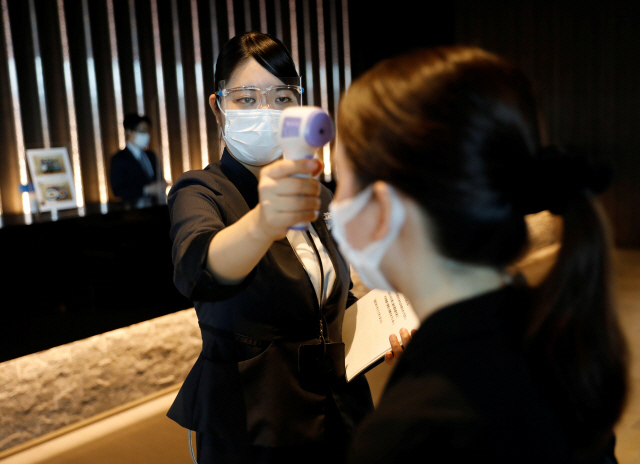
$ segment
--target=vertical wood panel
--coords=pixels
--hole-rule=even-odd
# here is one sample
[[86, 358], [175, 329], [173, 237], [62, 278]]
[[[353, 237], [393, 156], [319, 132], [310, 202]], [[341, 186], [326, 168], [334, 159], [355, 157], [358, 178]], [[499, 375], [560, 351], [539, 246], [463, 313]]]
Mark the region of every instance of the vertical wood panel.
[[16, 153], [15, 133], [13, 119], [13, 105], [11, 97], [11, 88], [9, 84], [9, 74], [8, 61], [6, 42], [6, 35], [5, 24], [0, 20], [1, 37], [0, 56], [1, 63], [0, 70], [0, 113], [5, 123], [0, 126], [0, 142], [4, 151], [3, 156], [0, 156], [0, 191], [2, 194], [3, 208], [3, 212], [22, 212], [22, 201], [21, 196], [17, 193], [20, 185], [18, 159]]
[[196, 90], [198, 125], [200, 141], [200, 155], [201, 167], [205, 167], [209, 162], [206, 117], [206, 110], [204, 90], [204, 80], [202, 62], [202, 53], [200, 39], [200, 33], [199, 18], [197, 0], [191, 0], [191, 15], [194, 49], [194, 70], [196, 82]]
[[336, 5], [336, 0], [330, 0], [330, 31], [331, 37], [330, 41], [331, 49], [331, 63], [332, 89], [331, 112], [337, 116], [337, 110], [340, 98], [340, 62], [338, 42], [338, 31], [339, 27], [338, 23]]
[[142, 72], [140, 60], [139, 42], [138, 35], [137, 20], [136, 15], [135, 0], [129, 0], [129, 13], [131, 33], [131, 39], [133, 60], [135, 89], [137, 106], [137, 112], [140, 114], [144, 113], [144, 90], [142, 82]]
[[86, 53], [86, 58], [89, 93], [89, 100], [91, 107], [92, 130], [94, 142], [96, 172], [97, 176], [98, 200], [103, 207], [103, 211], [107, 211], [104, 207], [108, 202], [108, 196], [104, 156], [102, 142], [102, 131], [100, 125], [100, 109], [96, 71], [96, 63], [94, 58], [88, 2], [86, 0], [82, 0], [81, 5]]
[[[18, 169], [17, 173], [20, 185], [25, 186], [28, 184], [28, 177], [25, 156], [25, 143], [23, 129], [22, 112], [20, 100], [20, 93], [14, 48], [14, 44], [7, 0], [1, 0], [0, 5], [2, 16], [3, 29], [8, 72], [8, 79], [10, 94], [11, 109], [10, 113], [13, 118], [13, 129], [14, 127], [13, 139], [15, 143], [15, 154], [17, 161]], [[21, 195], [22, 203], [22, 211], [25, 213], [27, 221], [31, 221], [31, 208], [28, 193], [23, 191]]]
[[41, 126], [42, 130], [42, 144], [45, 149], [50, 147], [50, 140], [49, 125], [47, 113], [46, 94], [44, 83], [44, 74], [40, 49], [40, 42], [34, 0], [29, 0], [29, 13], [30, 25], [32, 36], [35, 67], [36, 79], [38, 95], [38, 105], [40, 113]]
[[349, 19], [349, 9], [348, 0], [342, 0], [342, 31], [344, 62], [344, 86], [347, 90], [351, 83], [352, 74], [351, 67], [350, 36], [349, 32], [350, 28]]
[[[298, 17], [298, 21], [299, 27], [302, 26], [303, 48], [303, 61], [301, 60], [301, 67], [300, 72], [302, 73], [303, 81], [305, 86], [306, 104], [313, 106], [318, 105], [318, 100], [316, 95], [317, 91], [317, 80], [314, 74], [313, 59], [313, 52], [312, 41], [315, 35], [312, 29], [311, 6], [308, 1], [302, 1], [302, 8], [298, 9], [299, 15], [301, 14], [303, 18]], [[304, 68], [302, 65], [304, 61]]]
[[174, 52], [174, 56], [176, 79], [176, 88], [178, 107], [178, 120], [180, 132], [180, 142], [182, 161], [182, 171], [190, 170], [191, 166], [188, 131], [187, 132], [185, 89], [185, 69], [182, 58], [182, 50], [179, 18], [178, 13], [177, 0], [171, 0], [171, 12]]
[[37, 20], [42, 47], [42, 56], [45, 90], [50, 128], [51, 145], [55, 147], [67, 146], [71, 154], [69, 139], [69, 121], [66, 108], [67, 104], [61, 41], [59, 29], [57, 5], [55, 1], [35, 2]]
[[299, 44], [298, 36], [297, 13], [296, 0], [289, 0], [289, 20], [290, 28], [289, 26], [290, 36], [290, 46], [289, 48], [292, 55], [293, 60], [299, 72], [300, 72]]
[[[84, 58], [81, 48], [84, 43], [82, 39], [82, 30], [79, 26], [81, 19], [77, 16], [80, 11], [79, 1], [69, 2], [62, 0], [57, 0], [57, 7], [59, 31], [61, 41], [65, 91], [67, 102], [67, 116], [69, 124], [70, 154], [74, 177], [75, 191], [80, 214], [83, 215], [85, 203], [84, 199], [83, 174], [80, 152], [81, 134], [83, 144], [82, 148], [83, 152], [91, 152], [90, 143], [87, 139], [91, 127], [85, 124], [86, 118], [77, 118], [76, 91], [84, 97], [87, 92], [82, 92], [87, 86], [86, 69], [81, 66]], [[72, 71], [71, 48], [69, 38], [69, 25], [66, 15], [69, 11], [72, 18], [71, 24], [72, 36], [79, 39], [70, 42], [76, 54]], [[82, 110], [83, 115], [87, 115], [88, 111], [85, 106]], [[80, 85], [74, 82], [73, 70], [75, 71], [76, 79]], [[73, 3], [72, 7], [66, 8], [68, 3]], [[86, 98], [81, 98], [79, 102], [85, 102]], [[93, 180], [89, 175], [89, 180]]]
[[[201, 23], [202, 38], [201, 42], [203, 49], [203, 79], [205, 98], [205, 110], [207, 126], [209, 158], [210, 162], [218, 161], [220, 156], [220, 138], [217, 123], [208, 103], [209, 96], [215, 92], [214, 74], [215, 72], [215, 63], [220, 51], [221, 43], [221, 35], [225, 22], [218, 19], [226, 17], [220, 10], [224, 11], [224, 5], [219, 6], [220, 0], [209, 0], [208, 5], [205, 3], [200, 4], [204, 7], [201, 15], [203, 19]], [[209, 9], [208, 14], [209, 21], [203, 21], [207, 16], [206, 9], [207, 5]]]
[[282, 11], [281, 6], [281, 0], [274, 0], [274, 14], [275, 30], [275, 34], [278, 39], [282, 41], [284, 40], [283, 31]]
[[159, 10], [157, 0], [151, 0], [151, 10], [153, 41], [154, 48], [155, 68], [155, 74], [157, 86], [159, 125], [159, 129], [161, 140], [161, 154], [163, 162], [163, 172], [164, 178], [170, 185], [173, 178], [167, 116], [167, 105], [165, 91], [165, 78], [163, 57], [162, 50], [162, 40], [160, 28]]
[[236, 35], [236, 26], [235, 11], [234, 7], [233, 0], [227, 0], [226, 4], [227, 8], [227, 13], [228, 35], [229, 39]]
[[185, 128], [188, 138], [188, 149], [187, 158], [189, 159], [190, 169], [198, 169], [202, 167], [200, 143], [199, 100], [197, 88], [195, 50], [194, 35], [193, 37], [192, 26], [191, 8], [189, 2], [177, 1], [181, 49], [181, 58], [183, 70], [185, 110]]

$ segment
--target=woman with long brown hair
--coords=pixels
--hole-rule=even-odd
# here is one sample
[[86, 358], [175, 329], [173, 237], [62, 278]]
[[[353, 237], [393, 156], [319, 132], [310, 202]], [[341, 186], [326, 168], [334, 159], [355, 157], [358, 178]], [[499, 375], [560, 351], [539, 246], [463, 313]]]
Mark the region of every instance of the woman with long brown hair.
[[[541, 144], [538, 113], [529, 81], [522, 72], [502, 58], [481, 49], [458, 46], [421, 50], [383, 61], [356, 80], [341, 102], [338, 116], [337, 191], [331, 207], [333, 233], [347, 259], [364, 278], [405, 294], [423, 322], [391, 375], [379, 405], [359, 429], [351, 453], [352, 463], [400, 462], [417, 458], [425, 462], [594, 463], [615, 462], [613, 428], [621, 413], [627, 388], [625, 345], [611, 300], [608, 267], [610, 250], [601, 211], [594, 196], [607, 186], [607, 174], [584, 158]], [[506, 270], [526, 252], [528, 242], [525, 215], [548, 209], [563, 219], [561, 246], [555, 265], [540, 285], [534, 288], [515, 283]]]

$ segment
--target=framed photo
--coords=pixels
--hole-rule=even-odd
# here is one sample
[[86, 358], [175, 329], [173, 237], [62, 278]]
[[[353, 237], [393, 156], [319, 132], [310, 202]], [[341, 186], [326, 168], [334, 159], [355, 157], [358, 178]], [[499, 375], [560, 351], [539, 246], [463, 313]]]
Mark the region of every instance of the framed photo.
[[40, 211], [46, 211], [77, 208], [77, 204], [74, 186], [74, 181], [68, 154], [66, 147], [44, 149], [30, 149], [26, 151], [29, 168]]

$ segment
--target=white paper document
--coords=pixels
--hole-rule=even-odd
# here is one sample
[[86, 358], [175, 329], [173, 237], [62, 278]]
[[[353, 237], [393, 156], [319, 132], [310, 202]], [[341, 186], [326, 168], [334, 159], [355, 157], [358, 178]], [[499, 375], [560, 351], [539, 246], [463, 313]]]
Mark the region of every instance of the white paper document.
[[420, 322], [408, 300], [400, 293], [374, 289], [361, 298], [353, 305], [346, 310], [342, 332], [345, 349], [346, 380], [350, 381], [357, 375], [370, 369], [383, 360], [385, 353], [391, 350], [389, 337], [393, 332], [401, 341], [400, 329], [405, 328], [410, 332], [419, 327]]

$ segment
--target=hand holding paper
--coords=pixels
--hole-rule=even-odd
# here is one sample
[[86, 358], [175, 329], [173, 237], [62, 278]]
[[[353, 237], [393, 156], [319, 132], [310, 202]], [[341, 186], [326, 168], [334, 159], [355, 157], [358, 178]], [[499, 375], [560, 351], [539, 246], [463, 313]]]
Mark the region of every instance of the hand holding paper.
[[[394, 359], [400, 356], [403, 350], [398, 341], [406, 345], [411, 338], [412, 330], [417, 329], [420, 324], [419, 320], [408, 300], [400, 293], [376, 289], [369, 292], [346, 310], [343, 326], [343, 341], [345, 345], [345, 352], [346, 378], [348, 382], [357, 375], [367, 371], [383, 361], [390, 348]], [[395, 335], [396, 342], [390, 344], [390, 334]], [[407, 334], [400, 333], [403, 328], [407, 330]]]
[[384, 361], [388, 364], [392, 364], [399, 359], [407, 345], [412, 338], [417, 329], [412, 329], [410, 333], [406, 328], [402, 328], [400, 331], [401, 340], [399, 341], [396, 335], [392, 333], [389, 337], [389, 341], [391, 346], [391, 351], [388, 351], [385, 355]]

